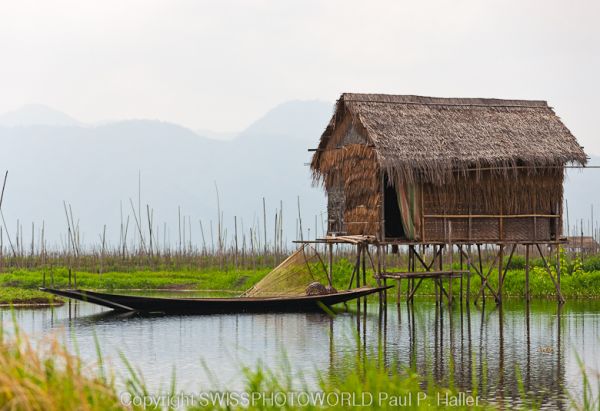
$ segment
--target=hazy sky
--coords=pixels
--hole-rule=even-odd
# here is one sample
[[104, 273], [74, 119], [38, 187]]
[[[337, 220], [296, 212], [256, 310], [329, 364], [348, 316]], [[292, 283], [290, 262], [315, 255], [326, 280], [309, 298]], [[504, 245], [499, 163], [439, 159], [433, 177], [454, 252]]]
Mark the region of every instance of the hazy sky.
[[455, 96], [547, 99], [590, 153], [600, 153], [600, 128], [596, 119], [600, 92], [600, 1], [458, 1], [236, 1], [64, 0], [56, 1], [0, 0], [0, 113], [27, 103], [43, 103], [87, 122], [127, 118], [151, 118], [177, 122], [189, 127], [228, 131], [241, 129], [276, 104], [290, 99], [318, 99], [332, 101], [343, 91]]

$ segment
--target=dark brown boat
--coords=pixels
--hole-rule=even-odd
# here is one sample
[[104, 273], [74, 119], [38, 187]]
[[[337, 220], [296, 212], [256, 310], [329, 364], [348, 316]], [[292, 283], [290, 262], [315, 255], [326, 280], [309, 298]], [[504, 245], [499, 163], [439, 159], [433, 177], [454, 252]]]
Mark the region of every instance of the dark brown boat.
[[383, 291], [388, 287], [362, 287], [356, 289], [337, 292], [332, 294], [320, 295], [284, 297], [247, 297], [225, 298], [168, 298], [121, 295], [95, 292], [85, 290], [71, 289], [64, 290], [49, 288], [40, 288], [40, 290], [59, 296], [87, 302], [110, 308], [119, 311], [135, 311], [147, 313], [206, 314], [231, 313], [300, 312], [321, 311], [334, 305]]

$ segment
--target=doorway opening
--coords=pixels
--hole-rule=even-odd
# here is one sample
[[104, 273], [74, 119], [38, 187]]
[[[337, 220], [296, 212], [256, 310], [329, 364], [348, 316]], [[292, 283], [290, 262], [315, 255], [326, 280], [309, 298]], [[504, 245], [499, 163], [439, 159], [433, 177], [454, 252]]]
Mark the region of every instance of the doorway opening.
[[385, 220], [384, 229], [385, 238], [392, 239], [407, 239], [403, 228], [400, 210], [396, 190], [394, 186], [389, 184], [389, 180], [386, 173], [384, 176], [384, 222]]

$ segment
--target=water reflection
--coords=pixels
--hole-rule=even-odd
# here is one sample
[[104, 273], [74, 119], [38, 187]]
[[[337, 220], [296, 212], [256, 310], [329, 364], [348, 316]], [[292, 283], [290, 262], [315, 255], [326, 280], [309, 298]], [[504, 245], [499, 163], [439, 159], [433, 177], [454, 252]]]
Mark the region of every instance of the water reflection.
[[[564, 307], [551, 302], [538, 302], [530, 303], [510, 302], [500, 306], [489, 304], [479, 307], [460, 305], [452, 309], [434, 302], [418, 301], [414, 305], [408, 304], [380, 311], [376, 330], [373, 321], [357, 324], [363, 348], [371, 347], [370, 355], [376, 355], [375, 347], [381, 347], [382, 353], [389, 366], [410, 367], [445, 384], [452, 384], [465, 391], [475, 391], [489, 400], [512, 405], [522, 404], [524, 400], [540, 404], [542, 408], [555, 409], [567, 408], [571, 396], [576, 399], [581, 391], [582, 380], [575, 355], [582, 355], [589, 370], [599, 370], [598, 329], [600, 319], [598, 302], [573, 302]], [[525, 400], [520, 394], [525, 391]]]
[[[121, 350], [129, 360], [140, 368], [151, 390], [167, 387], [174, 367], [181, 388], [190, 391], [212, 388], [244, 389], [244, 381], [240, 371], [242, 365], [254, 365], [258, 361], [270, 368], [279, 369], [289, 362], [294, 379], [316, 385], [316, 373], [334, 373], [380, 354], [388, 367], [411, 368], [444, 384], [453, 384], [462, 390], [478, 392], [484, 398], [513, 405], [521, 403], [520, 386], [547, 409], [563, 409], [568, 405], [568, 391], [576, 394], [582, 387], [575, 353], [579, 354], [590, 369], [600, 370], [600, 349], [598, 345], [600, 320], [600, 302], [573, 302], [561, 307], [552, 302], [505, 302], [502, 307], [490, 304], [479, 307], [458, 304], [451, 309], [434, 301], [416, 301], [412, 304], [382, 306], [374, 299], [368, 305], [354, 303], [334, 318], [324, 314], [289, 314], [186, 316], [148, 316], [116, 314], [88, 304], [71, 302], [57, 309], [19, 310], [13, 314], [21, 328], [30, 335], [39, 336], [60, 332], [68, 346], [74, 347], [76, 342], [81, 355], [92, 363], [96, 358], [94, 340], [96, 334], [104, 352], [118, 373], [126, 373], [118, 354]], [[10, 312], [4, 309], [0, 313], [4, 326], [12, 321]]]

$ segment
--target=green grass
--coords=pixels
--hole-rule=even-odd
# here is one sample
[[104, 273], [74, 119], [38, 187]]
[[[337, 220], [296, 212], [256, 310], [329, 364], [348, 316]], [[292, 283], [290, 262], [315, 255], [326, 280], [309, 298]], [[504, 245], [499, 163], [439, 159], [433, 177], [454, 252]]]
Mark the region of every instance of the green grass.
[[[81, 288], [96, 289], [166, 289], [221, 290], [233, 290], [242, 291], [248, 289], [267, 273], [268, 269], [254, 271], [250, 270], [232, 270], [225, 272], [213, 270], [207, 271], [146, 271], [124, 272], [107, 272], [102, 274], [85, 272], [77, 272], [77, 286]], [[0, 286], [33, 289], [40, 287], [43, 281], [43, 272], [38, 270], [18, 270], [0, 274]], [[46, 285], [50, 287], [53, 283], [56, 288], [65, 288], [69, 286], [69, 275], [66, 267], [46, 271]], [[74, 286], [75, 277], [74, 273], [71, 278], [71, 285]]]
[[0, 287], [0, 305], [35, 305], [58, 304], [62, 304], [61, 300], [49, 294], [36, 290], [27, 289], [11, 287]]
[[[242, 292], [252, 286], [270, 271], [269, 267], [256, 270], [233, 270], [221, 271], [216, 269], [159, 271], [150, 270], [126, 272], [107, 272], [103, 273], [79, 271], [76, 275], [78, 288], [106, 290], [130, 290], [134, 289], [149, 290], [165, 289], [170, 290], [224, 290]], [[69, 276], [67, 268], [54, 268], [43, 271], [21, 269], [0, 274], [0, 302], [15, 302], [24, 303], [47, 302], [43, 294], [32, 291], [41, 286], [45, 272], [46, 285], [61, 288], [69, 288]], [[591, 258], [584, 262], [582, 268], [563, 273], [561, 284], [563, 295], [567, 298], [600, 298], [600, 270], [587, 271], [585, 267], [596, 268], [596, 260]], [[530, 289], [533, 298], [552, 298], [556, 295], [554, 286], [545, 269], [534, 265], [530, 271]], [[525, 290], [525, 272], [520, 266], [520, 260], [516, 259], [507, 273], [504, 284], [504, 295], [508, 296], [523, 297]], [[348, 287], [354, 263], [342, 258], [334, 266], [333, 275], [335, 288], [342, 290]], [[416, 296], [434, 296], [434, 285], [431, 280], [423, 280]], [[479, 276], [472, 274], [471, 279], [471, 295], [476, 295], [482, 284]], [[498, 277], [495, 270], [490, 277], [490, 285], [496, 290]], [[377, 284], [369, 268], [366, 281], [371, 285]], [[401, 294], [405, 295], [408, 282], [405, 280], [401, 282]], [[453, 289], [456, 296], [459, 291], [459, 280], [455, 280]], [[396, 291], [392, 289], [387, 296], [392, 300], [396, 297]], [[71, 286], [75, 287], [75, 274], [71, 275]], [[466, 288], [466, 277], [462, 283]]]
[[[224, 290], [242, 292], [251, 287], [267, 273], [269, 269], [254, 270], [232, 270], [225, 272], [212, 270], [202, 271], [180, 271], [174, 272], [164, 271], [107, 272], [102, 274], [85, 272], [77, 272], [77, 287], [87, 289], [110, 290], [118, 289], [127, 290], [139, 289], [144, 290], [155, 290], [159, 289], [174, 290]], [[59, 301], [48, 294], [37, 290], [43, 283], [44, 272], [37, 270], [17, 270], [6, 273], [0, 273], [0, 304], [46, 304], [52, 301]], [[68, 269], [60, 268], [46, 272], [46, 286], [50, 287], [69, 288], [69, 278]], [[75, 286], [75, 274], [71, 278], [71, 287]]]

